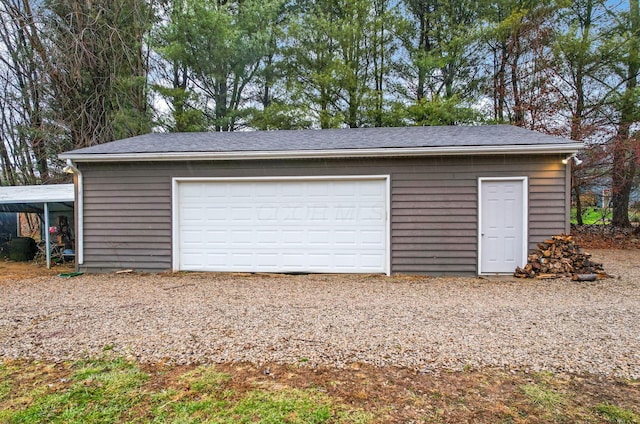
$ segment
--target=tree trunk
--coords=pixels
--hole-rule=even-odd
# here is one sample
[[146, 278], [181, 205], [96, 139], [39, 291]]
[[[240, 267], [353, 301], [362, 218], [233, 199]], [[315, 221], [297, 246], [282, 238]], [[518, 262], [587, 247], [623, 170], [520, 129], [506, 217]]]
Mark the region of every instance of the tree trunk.
[[512, 92], [514, 103], [514, 109], [513, 124], [517, 126], [524, 127], [525, 123], [524, 106], [521, 98], [520, 87], [520, 81], [518, 71], [519, 64], [518, 63], [520, 56], [520, 48], [518, 34], [513, 36], [512, 45], [512, 60], [510, 64], [511, 72], [511, 80]]
[[499, 56], [496, 61], [499, 61], [494, 79], [494, 91], [496, 110], [495, 108], [494, 116], [497, 123], [504, 123], [504, 115], [506, 103], [506, 68], [508, 52], [506, 43], [502, 42], [499, 51]]
[[319, 103], [320, 109], [319, 117], [321, 129], [326, 129], [331, 128], [331, 117], [329, 111], [330, 96], [326, 89], [322, 89], [320, 95]]
[[375, 87], [375, 103], [374, 126], [381, 127], [383, 123], [382, 119], [383, 115], [384, 100], [383, 89], [384, 78], [385, 72], [384, 68], [385, 64], [385, 43], [384, 9], [383, 5], [379, 5], [376, 17], [380, 22], [379, 33], [377, 27], [376, 29], [375, 36], [372, 43], [374, 47], [372, 60], [373, 60]]
[[640, 59], [638, 49], [640, 49], [640, 7], [638, 0], [630, 0], [630, 38], [628, 54], [626, 58], [627, 72], [626, 90], [621, 101], [620, 110], [620, 121], [618, 125], [618, 131], [614, 146], [612, 170], [612, 199], [613, 207], [612, 226], [627, 227], [631, 225], [628, 217], [629, 199], [637, 169], [637, 147], [638, 141], [631, 133], [631, 127], [635, 124], [636, 108], [635, 101], [638, 76], [640, 68]]
[[9, 157], [4, 140], [0, 140], [0, 163], [2, 166], [2, 172], [1, 176], [4, 181], [0, 181], [0, 185], [3, 185], [3, 183], [8, 183], [8, 185], [15, 185], [16, 183], [14, 175], [14, 171], [12, 162]]
[[580, 195], [580, 190], [579, 186], [574, 184], [573, 189], [574, 194], [575, 198], [576, 208], [576, 216], [577, 224], [579, 225], [583, 225], [583, 214]]
[[614, 150], [612, 176], [612, 225], [618, 227], [631, 227], [628, 213], [630, 194], [633, 187], [633, 180], [635, 176], [637, 167], [636, 163], [637, 159], [629, 136], [629, 126], [623, 128], [619, 131], [618, 138], [615, 144]]
[[[425, 89], [426, 73], [423, 66], [418, 65], [418, 83], [416, 97], [418, 101], [424, 98], [425, 93]], [[420, 39], [419, 43], [420, 51], [425, 51], [427, 42], [427, 37], [425, 19], [424, 14], [420, 18]]]
[[272, 101], [271, 96], [271, 88], [274, 79], [272, 67], [273, 65], [274, 54], [269, 54], [265, 62], [265, 67], [264, 84], [262, 96], [261, 101], [263, 109], [269, 107]]
[[229, 131], [227, 101], [228, 88], [226, 79], [222, 79], [216, 83], [215, 115], [215, 130], [224, 132]]

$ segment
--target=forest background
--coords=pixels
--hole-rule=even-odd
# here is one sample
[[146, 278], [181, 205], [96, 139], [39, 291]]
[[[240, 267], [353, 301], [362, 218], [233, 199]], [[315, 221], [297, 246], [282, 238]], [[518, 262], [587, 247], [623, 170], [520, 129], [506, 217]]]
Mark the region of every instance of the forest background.
[[46, 184], [66, 181], [57, 155], [61, 152], [155, 131], [224, 131], [424, 125], [468, 125], [507, 123], [585, 143], [580, 165], [572, 168], [572, 190], [580, 224], [583, 193], [610, 190], [613, 226], [630, 226], [629, 207], [637, 191], [640, 154], [640, 0], [88, 0], [0, 0], [0, 185]]

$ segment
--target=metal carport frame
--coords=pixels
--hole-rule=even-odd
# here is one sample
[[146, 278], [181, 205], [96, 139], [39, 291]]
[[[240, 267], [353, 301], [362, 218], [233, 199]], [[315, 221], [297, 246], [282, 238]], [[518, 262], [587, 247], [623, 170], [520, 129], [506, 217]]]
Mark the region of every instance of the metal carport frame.
[[49, 228], [49, 212], [74, 211], [75, 193], [73, 184], [58, 184], [56, 185], [24, 186], [6, 186], [0, 187], [0, 211], [5, 212], [43, 213], [44, 218], [47, 269], [51, 267], [51, 250]]

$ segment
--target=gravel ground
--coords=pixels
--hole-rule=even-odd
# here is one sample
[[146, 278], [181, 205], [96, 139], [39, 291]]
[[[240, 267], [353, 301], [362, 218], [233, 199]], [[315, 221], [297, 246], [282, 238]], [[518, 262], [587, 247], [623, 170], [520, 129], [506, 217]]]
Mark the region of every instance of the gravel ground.
[[454, 278], [313, 275], [305, 276], [210, 274], [112, 275], [87, 275], [74, 278], [42, 277], [0, 283], [0, 359], [24, 357], [58, 360], [100, 355], [120, 355], [143, 361], [167, 361], [179, 363], [238, 361], [344, 365], [357, 361], [383, 366], [405, 366], [424, 371], [483, 366], [598, 374], [640, 379], [640, 251], [592, 251], [614, 278], [597, 282], [576, 283], [569, 280], [538, 280]]

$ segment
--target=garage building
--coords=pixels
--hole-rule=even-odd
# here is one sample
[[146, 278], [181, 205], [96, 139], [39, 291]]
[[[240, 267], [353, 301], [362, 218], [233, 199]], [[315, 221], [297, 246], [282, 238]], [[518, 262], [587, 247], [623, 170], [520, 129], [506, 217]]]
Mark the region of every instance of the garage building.
[[145, 271], [213, 271], [236, 272], [412, 273], [466, 275], [511, 273], [526, 261], [527, 251], [546, 238], [569, 230], [570, 193], [570, 162], [567, 157], [576, 153], [582, 144], [512, 126], [484, 126], [424, 127], [210, 133], [153, 133], [68, 152], [61, 155], [76, 173], [77, 257], [79, 271], [106, 272], [122, 269]]

